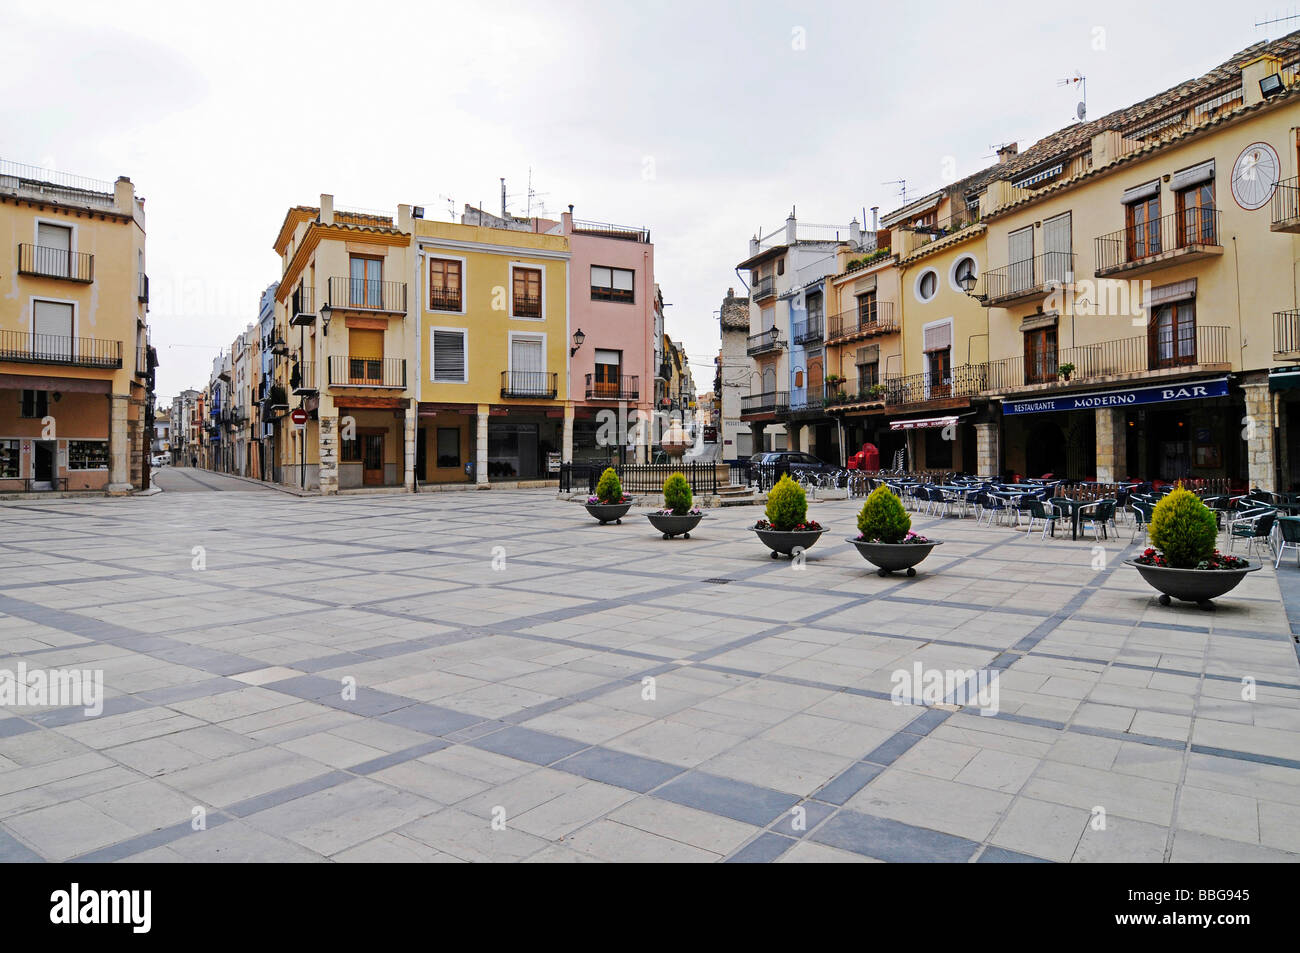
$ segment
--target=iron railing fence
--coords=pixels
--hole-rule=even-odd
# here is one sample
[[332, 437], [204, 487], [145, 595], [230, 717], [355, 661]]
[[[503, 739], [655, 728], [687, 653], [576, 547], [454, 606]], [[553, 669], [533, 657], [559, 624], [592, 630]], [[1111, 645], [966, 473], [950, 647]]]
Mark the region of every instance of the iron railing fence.
[[66, 249], [30, 244], [19, 244], [18, 272], [24, 275], [64, 279], [88, 284], [94, 280], [94, 255], [87, 253], [73, 252]]
[[45, 334], [36, 334], [26, 331], [0, 330], [0, 360], [18, 363], [41, 363], [104, 368], [122, 368], [122, 341]]
[[558, 378], [557, 372], [509, 370], [501, 373], [501, 397], [544, 398], [552, 399], [557, 396]]
[[1187, 208], [1175, 213], [1134, 225], [1096, 238], [1096, 273], [1102, 274], [1123, 269], [1180, 249], [1193, 249], [1220, 246], [1220, 211], [1212, 207], [1197, 206]]
[[328, 385], [333, 386], [402, 388], [407, 387], [406, 360], [401, 358], [380, 358], [343, 355], [331, 355], [328, 359]]
[[344, 310], [366, 310], [393, 313], [405, 313], [407, 309], [407, 286], [405, 282], [383, 281], [349, 277], [330, 277], [328, 286], [329, 294], [328, 304], [330, 308]]
[[[717, 466], [711, 463], [612, 464], [627, 495], [661, 493], [664, 481], [673, 474], [680, 473], [686, 478], [694, 494], [716, 494], [718, 489]], [[561, 492], [586, 492], [594, 494], [601, 475], [610, 464], [588, 463], [561, 463], [559, 480]]]
[[639, 375], [634, 375], [615, 376], [615, 379], [596, 380], [594, 374], [586, 374], [586, 400], [639, 400]]

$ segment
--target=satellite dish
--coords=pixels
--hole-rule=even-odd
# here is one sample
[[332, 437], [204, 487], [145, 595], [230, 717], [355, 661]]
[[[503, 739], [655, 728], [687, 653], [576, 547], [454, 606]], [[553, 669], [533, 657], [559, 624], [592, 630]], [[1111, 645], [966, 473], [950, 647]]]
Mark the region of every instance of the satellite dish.
[[1077, 117], [1080, 122], [1085, 121], [1086, 115], [1086, 103], [1081, 101], [1077, 104], [1076, 113]]

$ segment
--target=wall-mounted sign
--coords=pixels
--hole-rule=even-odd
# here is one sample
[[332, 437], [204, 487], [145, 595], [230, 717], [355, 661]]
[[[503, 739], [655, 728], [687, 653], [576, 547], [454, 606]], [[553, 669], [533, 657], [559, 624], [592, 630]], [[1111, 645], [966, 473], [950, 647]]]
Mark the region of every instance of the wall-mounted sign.
[[1226, 396], [1228, 392], [1227, 378], [1204, 381], [1189, 381], [1102, 392], [1071, 394], [1035, 399], [1004, 401], [1002, 405], [1003, 413], [1007, 415], [1107, 408], [1115, 408]]

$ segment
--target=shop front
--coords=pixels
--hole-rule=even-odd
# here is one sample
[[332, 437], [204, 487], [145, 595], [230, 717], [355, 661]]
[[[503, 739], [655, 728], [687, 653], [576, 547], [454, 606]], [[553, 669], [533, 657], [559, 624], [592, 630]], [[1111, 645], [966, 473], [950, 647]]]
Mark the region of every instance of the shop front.
[[342, 405], [336, 402], [340, 429], [338, 475], [338, 486], [340, 490], [370, 487], [393, 487], [402, 485], [405, 455], [404, 436], [404, 408], [399, 406], [380, 408]]
[[416, 478], [422, 484], [474, 483], [474, 440], [477, 422], [477, 407], [473, 404], [435, 404], [421, 403], [417, 425], [415, 466]]
[[104, 490], [110, 483], [110, 381], [36, 377], [26, 378], [15, 375], [5, 380], [17, 387], [0, 386], [0, 491]]
[[1289, 492], [1300, 490], [1300, 366], [1273, 369], [1269, 375], [1269, 388], [1275, 410], [1277, 443], [1276, 460], [1279, 472], [1278, 489]]
[[[489, 482], [548, 479], [558, 477], [558, 455], [562, 449], [564, 412], [562, 408], [544, 410], [521, 407], [494, 407], [490, 411], [487, 429], [487, 465]], [[554, 474], [550, 473], [553, 457], [557, 463]]]

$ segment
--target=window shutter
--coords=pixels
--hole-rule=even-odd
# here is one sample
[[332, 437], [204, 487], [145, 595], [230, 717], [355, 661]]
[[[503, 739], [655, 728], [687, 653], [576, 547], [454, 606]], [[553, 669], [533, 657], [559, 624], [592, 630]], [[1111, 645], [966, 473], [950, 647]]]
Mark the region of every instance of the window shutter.
[[859, 295], [876, 291], [878, 280], [877, 276], [873, 275], [857, 280], [854, 285], [854, 294]]
[[856, 364], [860, 365], [878, 362], [879, 352], [879, 345], [872, 345], [868, 346], [862, 346], [857, 349]]
[[1160, 182], [1158, 179], [1141, 185], [1130, 188], [1123, 193], [1122, 200], [1122, 204], [1128, 204], [1156, 196], [1160, 191]]
[[1213, 180], [1215, 176], [1215, 163], [1212, 159], [1191, 168], [1174, 173], [1171, 183], [1171, 190], [1176, 192], [1189, 187]]
[[593, 287], [607, 288], [612, 286], [612, 282], [611, 269], [607, 267], [592, 266], [591, 271], [591, 283]]
[[39, 246], [66, 251], [70, 251], [71, 245], [71, 228], [44, 223], [38, 223], [37, 242]]
[[432, 338], [433, 357], [433, 381], [460, 382], [466, 380], [465, 343], [465, 332], [434, 330]]
[[951, 347], [952, 335], [952, 323], [945, 323], [924, 328], [924, 351], [929, 352], [947, 349]]
[[619, 366], [621, 362], [622, 351], [613, 350], [595, 349], [595, 363], [608, 365]]
[[613, 286], [614, 290], [632, 291], [634, 282], [634, 272], [629, 270], [621, 269], [616, 269], [612, 270]]

